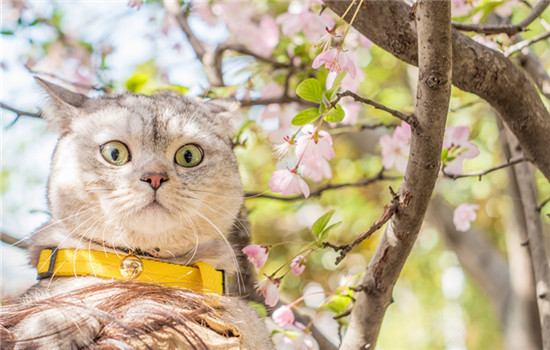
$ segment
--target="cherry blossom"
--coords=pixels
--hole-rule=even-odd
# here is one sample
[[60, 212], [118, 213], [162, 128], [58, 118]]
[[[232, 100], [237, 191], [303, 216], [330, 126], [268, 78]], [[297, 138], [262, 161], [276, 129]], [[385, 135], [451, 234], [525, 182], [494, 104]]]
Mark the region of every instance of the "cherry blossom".
[[445, 137], [443, 143], [443, 149], [449, 150], [449, 155], [455, 158], [445, 165], [445, 170], [451, 174], [461, 174], [463, 167], [463, 161], [467, 159], [472, 159], [478, 156], [480, 153], [476, 145], [469, 141], [470, 130], [466, 127], [456, 127], [450, 126], [446, 128]]
[[276, 18], [276, 23], [281, 25], [281, 31], [283, 35], [292, 36], [299, 32], [303, 33], [309, 42], [314, 42], [325, 33], [325, 28], [333, 25], [333, 20], [328, 16], [324, 14], [322, 15], [318, 15], [308, 10], [297, 13], [283, 13]]
[[242, 252], [247, 255], [248, 260], [257, 268], [259, 269], [264, 266], [268, 256], [269, 248], [265, 246], [257, 245], [249, 245], [242, 249]]
[[303, 161], [322, 159], [323, 158], [327, 160], [334, 158], [335, 154], [332, 145], [333, 144], [331, 135], [327, 132], [323, 130], [318, 131], [316, 135], [314, 134], [315, 130], [314, 126], [310, 124], [303, 127], [301, 131], [305, 133], [305, 135], [299, 137], [296, 141], [296, 148], [295, 152], [297, 157]]
[[290, 265], [292, 271], [295, 275], [299, 275], [302, 274], [305, 269], [305, 260], [304, 256], [300, 255], [297, 255], [292, 261]]
[[479, 209], [479, 205], [473, 204], [463, 203], [456, 208], [453, 215], [453, 222], [457, 230], [463, 232], [469, 230], [471, 227], [471, 222], [476, 219], [477, 215], [475, 211]]
[[295, 318], [290, 306], [284, 305], [275, 310], [272, 315], [272, 318], [277, 325], [281, 327], [283, 327], [288, 324], [293, 324], [295, 319]]
[[346, 70], [351, 77], [355, 78], [357, 70], [356, 64], [350, 56], [339, 47], [335, 48], [329, 49], [320, 53], [314, 60], [312, 66], [315, 70], [323, 65], [331, 72], [338, 74], [345, 70]]
[[265, 280], [256, 284], [256, 290], [264, 296], [265, 300], [265, 304], [272, 307], [276, 305], [279, 299], [278, 288], [280, 281], [281, 280], [277, 278], [273, 279], [267, 277]]
[[392, 136], [386, 135], [382, 136], [379, 141], [382, 149], [381, 151], [382, 155], [382, 162], [385, 169], [390, 169], [394, 167], [401, 173], [405, 173], [407, 162], [407, 157], [410, 147], [411, 127], [403, 121], [402, 124], [396, 128]]
[[276, 193], [280, 193], [285, 196], [292, 194], [296, 194], [303, 193], [304, 197], [309, 198], [310, 190], [307, 184], [302, 178], [301, 176], [297, 174], [295, 170], [281, 169], [277, 170], [271, 174], [271, 178], [268, 185], [272, 192]]
[[291, 120], [297, 113], [297, 104], [290, 104], [282, 106], [279, 104], [269, 104], [264, 109], [260, 117], [261, 125], [266, 132], [270, 141], [276, 143], [280, 143], [284, 138], [286, 136], [292, 133], [292, 125]]
[[300, 167], [303, 176], [309, 178], [314, 181], [317, 182], [321, 181], [324, 178], [328, 179], [332, 178], [332, 172], [329, 162], [322, 158], [311, 158], [304, 161], [302, 161]]
[[280, 160], [280, 159], [284, 158], [290, 154], [294, 145], [294, 141], [290, 139], [289, 135], [284, 137], [284, 142], [280, 144], [274, 145], [274, 156], [275, 158]]

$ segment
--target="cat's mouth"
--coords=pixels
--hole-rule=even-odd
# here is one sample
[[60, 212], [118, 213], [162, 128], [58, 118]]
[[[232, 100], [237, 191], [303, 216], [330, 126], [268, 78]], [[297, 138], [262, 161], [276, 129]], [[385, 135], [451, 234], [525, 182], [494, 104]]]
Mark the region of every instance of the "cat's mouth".
[[140, 211], [153, 210], [153, 211], [162, 210], [168, 212], [168, 209], [164, 206], [155, 198], [150, 203], [143, 207]]

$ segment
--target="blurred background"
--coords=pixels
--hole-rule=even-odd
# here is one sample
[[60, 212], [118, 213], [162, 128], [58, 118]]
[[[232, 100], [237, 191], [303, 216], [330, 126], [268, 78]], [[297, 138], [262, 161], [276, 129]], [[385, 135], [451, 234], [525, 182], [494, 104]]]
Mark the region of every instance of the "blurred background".
[[[37, 113], [45, 97], [33, 80], [34, 73], [90, 96], [128, 91], [147, 93], [160, 89], [171, 89], [194, 96], [211, 97], [234, 97], [249, 101], [281, 94], [287, 72], [248, 55], [228, 51], [223, 60], [225, 87], [211, 87], [202, 66], [174, 16], [168, 13], [161, 2], [92, 1], [80, 2], [11, 0], [2, 2], [1, 77], [0, 100], [14, 109]], [[438, 181], [435, 195], [417, 242], [394, 290], [394, 302], [389, 308], [384, 320], [377, 349], [502, 349], [506, 336], [501, 303], [475, 274], [476, 263], [481, 270], [485, 261], [499, 261], [497, 271], [510, 280], [510, 231], [521, 230], [521, 221], [517, 214], [518, 198], [508, 168], [482, 176], [455, 180], [441, 177]], [[391, 198], [389, 187], [398, 190], [402, 175], [394, 170], [386, 172], [396, 180], [376, 182], [368, 186], [325, 191], [320, 196], [305, 200], [279, 200], [250, 195], [254, 193], [270, 193], [267, 184], [273, 171], [284, 166], [273, 159], [273, 139], [279, 144], [282, 130], [300, 107], [286, 104], [270, 111], [263, 104], [244, 108], [236, 131], [242, 145], [235, 148], [247, 196], [246, 202], [252, 243], [267, 245], [287, 241], [312, 240], [310, 228], [316, 219], [329, 210], [336, 209], [333, 222], [342, 221], [342, 225], [330, 233], [329, 240], [337, 244], [348, 243], [375, 222]], [[312, 73], [311, 62], [317, 52], [304, 29], [291, 35], [277, 18], [286, 13], [297, 15], [320, 7], [305, 1], [201, 2], [181, 2], [189, 12], [188, 23], [199, 40], [210, 47], [225, 43], [239, 44], [268, 56], [279, 62], [287, 62], [289, 54], [301, 60], [303, 68], [289, 82], [291, 90], [304, 77], [325, 72]], [[42, 120], [2, 109], [1, 189], [2, 197], [1, 231], [18, 239], [26, 239], [36, 227], [49, 219], [45, 196], [49, 165], [57, 135], [47, 130]], [[331, 162], [334, 178], [309, 185], [313, 190], [328, 183], [349, 183], [378, 174], [382, 168], [379, 139], [382, 135], [391, 134], [398, 121], [383, 112], [364, 106], [350, 104], [346, 112], [351, 121], [331, 129], [336, 155]], [[406, 113], [413, 111], [416, 68], [408, 66], [352, 30], [346, 40], [361, 70], [356, 80], [348, 82], [361, 95]], [[286, 275], [281, 286], [282, 301], [291, 302], [304, 295], [318, 291], [334, 292], [357, 280], [365, 270], [383, 232], [378, 232], [351, 252], [339, 266], [334, 265], [336, 254], [330, 249], [317, 251], [308, 259], [306, 271], [300, 276]], [[453, 88], [448, 125], [469, 127], [473, 141], [482, 154], [464, 163], [464, 173], [491, 168], [506, 161], [495, 112], [478, 97]], [[2, 299], [13, 298], [34, 283], [36, 271], [27, 266], [24, 250], [1, 243], [1, 273]], [[323, 294], [314, 294], [298, 306], [300, 311], [313, 317], [331, 340], [337, 342], [346, 318], [333, 319], [351, 306], [349, 297], [332, 298], [328, 303]], [[516, 23], [528, 14], [530, 1], [456, 2], [453, 14], [456, 21], [481, 21], [495, 11]], [[480, 204], [472, 229], [464, 234], [453, 231], [452, 214], [454, 208], [465, 202]], [[286, 244], [274, 247], [264, 271], [269, 274], [296, 254], [301, 246]], [[481, 256], [470, 256], [451, 242], [473, 236], [483, 250]], [[541, 41], [530, 47], [548, 72], [550, 61], [549, 41]], [[550, 184], [539, 172], [534, 171], [539, 204], [550, 197]], [[532, 25], [533, 30], [522, 35], [527, 38], [548, 30], [544, 21], [550, 21], [550, 14], [547, 10], [542, 20]], [[507, 37], [479, 38], [495, 49], [504, 50], [510, 43]], [[548, 235], [550, 204], [540, 209], [545, 231]], [[328, 24], [336, 19], [327, 8], [323, 14]], [[381, 123], [387, 126], [361, 130], [360, 125], [375, 125]], [[469, 258], [473, 269], [466, 268], [460, 257]], [[488, 285], [499, 286], [495, 281], [485, 281]], [[260, 40], [266, 47], [257, 47]]]

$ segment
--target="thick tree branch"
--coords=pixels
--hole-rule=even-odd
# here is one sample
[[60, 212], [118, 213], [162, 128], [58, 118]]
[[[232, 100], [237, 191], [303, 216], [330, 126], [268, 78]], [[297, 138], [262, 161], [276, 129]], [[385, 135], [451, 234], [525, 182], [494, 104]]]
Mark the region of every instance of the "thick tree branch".
[[516, 159], [510, 160], [507, 162], [486, 170], [467, 174], [449, 174], [443, 167], [442, 171], [445, 176], [454, 180], [461, 178], [472, 177], [479, 177], [479, 181], [485, 175], [498, 170], [524, 162], [529, 161], [528, 158], [522, 156]]
[[[363, 291], [357, 294], [357, 298], [352, 311], [348, 329], [343, 340], [341, 350], [374, 348], [385, 311], [392, 301], [392, 290], [415, 241], [419, 231], [439, 172], [442, 143], [451, 89], [451, 61], [452, 57], [451, 38], [450, 1], [427, 0], [418, 2], [416, 13], [416, 25], [418, 29], [419, 51], [419, 75], [415, 110], [414, 114], [418, 121], [418, 126], [414, 128], [411, 137], [411, 150], [404, 181], [399, 191], [400, 198], [405, 194], [411, 199], [409, 205], [398, 211], [392, 218], [370, 263], [363, 281]], [[366, 3], [366, 10], [360, 11], [360, 17], [364, 18], [370, 14], [374, 6], [383, 7], [390, 11], [396, 2], [374, 2]], [[347, 6], [349, 2], [329, 2], [329, 6]], [[402, 28], [393, 28], [392, 33]]]
[[527, 26], [528, 26], [541, 15], [550, 3], [550, 0], [541, 0], [533, 9], [531, 13], [523, 20], [517, 24], [501, 25], [503, 24], [495, 25], [481, 25], [473, 24], [457, 23], [453, 23], [453, 28], [463, 31], [467, 31], [480, 33], [485, 34], [493, 34], [504, 33], [510, 36], [526, 30]]
[[[379, 181], [390, 180], [395, 180], [401, 178], [394, 176], [389, 176], [384, 174], [384, 169], [381, 169], [381, 171], [375, 175], [371, 177], [365, 178], [352, 183], [332, 184], [328, 184], [314, 190], [310, 192], [310, 197], [320, 196], [324, 191], [338, 189], [346, 187], [353, 187], [366, 186]], [[245, 199], [265, 198], [269, 199], [273, 199], [285, 201], [291, 201], [296, 200], [305, 199], [303, 195], [292, 196], [286, 197], [276, 196], [263, 193], [255, 192], [250, 192], [245, 194]]]
[[[529, 250], [535, 279], [536, 300], [538, 307], [539, 316], [542, 333], [542, 339], [543, 349], [547, 350], [550, 349], [550, 269], [545, 249], [542, 224], [540, 214], [537, 210], [537, 197], [533, 174], [528, 163], [521, 163], [513, 167], [520, 196], [523, 211], [524, 223], [527, 234], [527, 246]], [[522, 154], [521, 148], [513, 135], [508, 130], [507, 139], [511, 156], [516, 157]]]
[[381, 104], [369, 99], [360, 96], [348, 90], [342, 93], [338, 93], [336, 99], [330, 103], [334, 106], [339, 102], [341, 98], [346, 97], [352, 97], [355, 101], [373, 106], [374, 108], [382, 110], [405, 122], [409, 124], [413, 127], [417, 127], [417, 122], [414, 115], [408, 115], [396, 110], [391, 109]]
[[[547, 179], [550, 179], [550, 152], [547, 151], [550, 143], [550, 114], [542, 102], [537, 90], [531, 81], [522, 70], [501, 54], [479, 44], [456, 30], [453, 30], [453, 84], [461, 89], [475, 94], [486, 100], [498, 113], [505, 123], [519, 140], [525, 153], [541, 171]], [[361, 11], [354, 23], [354, 27], [376, 44], [406, 62], [414, 65], [418, 64], [417, 34], [410, 22], [411, 8], [402, 1], [369, 1], [365, 4], [369, 11]], [[350, 2], [346, 1], [327, 1], [328, 6], [338, 14], [343, 14]]]

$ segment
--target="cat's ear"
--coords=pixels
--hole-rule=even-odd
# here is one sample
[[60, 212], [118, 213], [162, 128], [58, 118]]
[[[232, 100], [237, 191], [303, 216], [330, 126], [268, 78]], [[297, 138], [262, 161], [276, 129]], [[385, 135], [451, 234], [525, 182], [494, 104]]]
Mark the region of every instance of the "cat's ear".
[[48, 105], [43, 110], [42, 117], [46, 120], [51, 128], [63, 134], [69, 131], [70, 129], [71, 120], [79, 114], [79, 109], [89, 98], [82, 94], [73, 92], [55, 84], [46, 81], [40, 78], [35, 77], [36, 82], [41, 85], [50, 97]]
[[204, 102], [208, 107], [211, 113], [215, 115], [215, 118], [218, 123], [224, 126], [224, 132], [225, 130], [230, 140], [234, 137], [233, 133], [235, 129], [239, 122], [239, 118], [240, 102], [234, 99], [213, 99]]

